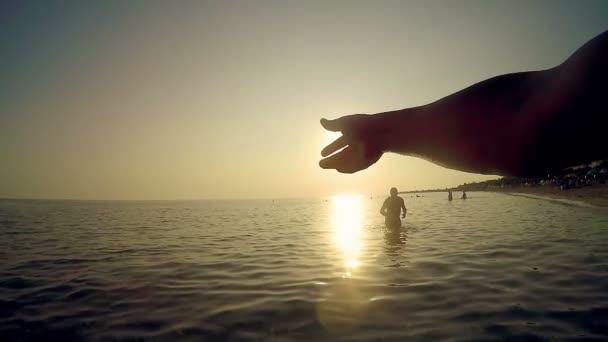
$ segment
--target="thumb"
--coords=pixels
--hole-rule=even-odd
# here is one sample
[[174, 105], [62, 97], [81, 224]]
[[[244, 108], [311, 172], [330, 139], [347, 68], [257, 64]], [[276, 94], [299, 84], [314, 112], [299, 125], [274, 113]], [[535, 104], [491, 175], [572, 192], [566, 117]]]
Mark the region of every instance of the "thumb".
[[330, 120], [323, 118], [322, 118], [320, 122], [323, 127], [327, 130], [335, 132], [340, 131], [342, 130], [343, 126], [343, 118], [333, 119], [335, 120]]

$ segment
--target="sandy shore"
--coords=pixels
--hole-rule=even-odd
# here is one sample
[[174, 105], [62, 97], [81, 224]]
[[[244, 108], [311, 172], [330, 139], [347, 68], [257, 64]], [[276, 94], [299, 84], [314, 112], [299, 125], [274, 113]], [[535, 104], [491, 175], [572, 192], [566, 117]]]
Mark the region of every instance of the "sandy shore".
[[580, 202], [586, 203], [590, 205], [602, 207], [608, 207], [608, 184], [601, 185], [597, 185], [589, 186], [561, 191], [559, 187], [555, 186], [514, 187], [506, 188], [498, 188], [487, 191], [514, 194], [524, 194], [549, 198], [556, 199]]

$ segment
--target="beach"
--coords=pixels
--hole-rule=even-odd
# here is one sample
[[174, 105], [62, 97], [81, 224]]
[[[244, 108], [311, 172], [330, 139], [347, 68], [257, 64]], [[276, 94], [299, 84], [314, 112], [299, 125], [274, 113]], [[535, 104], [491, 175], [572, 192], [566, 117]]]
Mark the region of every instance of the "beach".
[[573, 188], [565, 190], [561, 190], [559, 186], [551, 185], [539, 186], [541, 185], [529, 186], [517, 186], [501, 188], [494, 188], [486, 190], [491, 192], [520, 194], [545, 197], [545, 198], [560, 199], [585, 203], [589, 205], [601, 207], [608, 207], [608, 184], [595, 184], [595, 185]]

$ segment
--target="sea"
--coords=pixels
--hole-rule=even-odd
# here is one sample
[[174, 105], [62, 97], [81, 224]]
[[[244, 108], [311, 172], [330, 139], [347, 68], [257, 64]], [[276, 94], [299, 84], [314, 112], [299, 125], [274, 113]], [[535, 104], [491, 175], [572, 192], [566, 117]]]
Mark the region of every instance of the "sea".
[[345, 194], [315, 199], [163, 201], [102, 201], [0, 200], [0, 341], [411, 341], [542, 340], [608, 340], [608, 210], [489, 192], [471, 192], [468, 199], [448, 201], [445, 193], [402, 194], [408, 210], [401, 231], [387, 231], [379, 211], [385, 196]]

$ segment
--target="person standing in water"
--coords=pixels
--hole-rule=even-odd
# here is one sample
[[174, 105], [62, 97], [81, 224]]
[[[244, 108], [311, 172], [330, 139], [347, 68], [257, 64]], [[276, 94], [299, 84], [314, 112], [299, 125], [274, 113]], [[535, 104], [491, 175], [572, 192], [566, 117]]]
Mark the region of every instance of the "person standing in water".
[[[401, 218], [405, 218], [407, 210], [405, 206], [403, 198], [399, 197], [397, 189], [393, 186], [390, 190], [390, 196], [384, 202], [381, 208], [380, 212], [385, 218], [385, 223], [387, 228], [392, 229], [396, 229], [401, 227]], [[401, 209], [403, 211], [400, 218]]]
[[467, 195], [465, 191], [463, 189], [462, 198], [463, 199], [467, 199]]
[[448, 190], [448, 200], [450, 201], [454, 200], [453, 199], [452, 191], [450, 190]]

